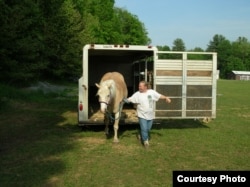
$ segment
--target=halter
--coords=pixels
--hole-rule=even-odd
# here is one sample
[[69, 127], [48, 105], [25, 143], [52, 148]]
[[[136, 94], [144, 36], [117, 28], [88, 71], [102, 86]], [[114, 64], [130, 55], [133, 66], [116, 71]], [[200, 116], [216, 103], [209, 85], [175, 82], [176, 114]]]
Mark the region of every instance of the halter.
[[107, 105], [108, 106], [111, 99], [112, 92], [110, 88], [109, 89], [109, 93], [110, 97], [108, 101], [99, 101], [99, 103], [103, 103]]
[[107, 105], [109, 105], [109, 103], [104, 101], [99, 101], [99, 103], [103, 103]]
[[[108, 102], [104, 101], [99, 101], [99, 103], [103, 103], [107, 105], [108, 107], [110, 100], [109, 98]], [[111, 98], [111, 90], [109, 88], [109, 92]]]

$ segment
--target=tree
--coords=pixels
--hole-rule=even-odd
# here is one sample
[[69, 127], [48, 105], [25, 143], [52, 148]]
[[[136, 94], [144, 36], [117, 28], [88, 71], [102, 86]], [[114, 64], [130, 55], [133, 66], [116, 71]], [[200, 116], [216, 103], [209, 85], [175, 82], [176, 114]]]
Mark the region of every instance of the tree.
[[173, 44], [172, 51], [185, 51], [186, 49], [185, 45], [182, 39], [178, 38], [174, 40]]
[[[212, 56], [210, 57], [208, 55], [198, 54], [189, 54], [188, 57], [188, 59], [201, 60], [207, 60], [209, 58], [212, 58]], [[204, 52], [204, 50], [202, 48], [198, 47], [197, 47], [192, 50], [189, 51], [196, 52]]]
[[[170, 59], [171, 58], [171, 54], [158, 54], [158, 58], [161, 59]], [[161, 51], [171, 51], [170, 47], [165, 45], [166, 46], [157, 46], [158, 50]]]
[[1, 63], [0, 67], [1, 71], [0, 80], [15, 83], [21, 84], [29, 80], [33, 79], [37, 79], [41, 74], [41, 70], [45, 68], [46, 64], [41, 62], [40, 56], [42, 49], [42, 39], [40, 33], [39, 33], [42, 27], [41, 14], [39, 7], [39, 4], [35, 1], [29, 0], [25, 0], [21, 1], [15, 0], [10, 1], [4, 0], [0, 0], [1, 16], [0, 43], [1, 59]]
[[198, 52], [204, 52], [204, 50], [203, 49], [199, 47], [196, 47], [193, 49], [189, 51]]
[[120, 33], [121, 42], [125, 44], [142, 45], [148, 45], [151, 41], [149, 37], [148, 39], [148, 34], [143, 23], [139, 21], [138, 17], [134, 15], [133, 15], [126, 10], [119, 8], [114, 8], [116, 19], [115, 26], [117, 31], [118, 30]]
[[[182, 39], [178, 38], [174, 40], [173, 44], [172, 51], [185, 51], [185, 45]], [[172, 58], [177, 59], [182, 59], [182, 54], [172, 54], [172, 56], [171, 54]]]
[[220, 75], [222, 78], [226, 78], [227, 77], [229, 72], [228, 73], [227, 65], [229, 62], [229, 58], [231, 55], [231, 51], [232, 47], [230, 41], [225, 38], [224, 36], [220, 35], [215, 35], [213, 38], [212, 42], [211, 40], [206, 51], [213, 52], [217, 52], [217, 67], [220, 71]]
[[[243, 64], [244, 68], [240, 70], [243, 70], [250, 71], [250, 44], [247, 39], [248, 38], [243, 37], [239, 37], [235, 42], [232, 42], [232, 55], [235, 57], [239, 58], [242, 61], [239, 63]], [[235, 70], [237, 70], [236, 68]]]
[[225, 72], [227, 76], [234, 70], [236, 70], [240, 71], [245, 70], [245, 67], [242, 60], [239, 58], [234, 56], [230, 56], [228, 59], [227, 65], [224, 70], [224, 72]]
[[94, 34], [96, 41], [93, 43], [112, 43], [113, 39], [114, 41], [113, 32], [113, 19], [114, 13], [113, 15], [114, 0], [91, 0], [89, 6], [89, 10], [90, 14], [95, 16], [98, 24], [95, 24], [95, 27], [91, 28], [94, 30], [93, 34]]
[[0, 0], [0, 23], [1, 27], [0, 32], [0, 58], [1, 62], [0, 67], [1, 72], [0, 77], [1, 82], [7, 81], [13, 83], [23, 83], [46, 78], [65, 79], [80, 76], [82, 55], [82, 47], [88, 43], [102, 43], [107, 44], [111, 43], [132, 44], [147, 44], [150, 42], [144, 24], [139, 21], [138, 17], [131, 14], [127, 11], [114, 7], [114, 0], [25, 0], [21, 1], [17, 0]]
[[80, 59], [83, 40], [83, 26], [82, 19], [80, 13], [76, 10], [72, 1], [70, 0], [57, 0], [52, 2], [46, 2], [42, 5], [45, 8], [44, 13], [45, 22], [44, 31], [44, 44], [47, 50], [45, 53], [45, 57], [49, 64], [44, 72], [44, 76], [52, 78], [57, 78], [74, 77], [80, 74], [81, 63]]

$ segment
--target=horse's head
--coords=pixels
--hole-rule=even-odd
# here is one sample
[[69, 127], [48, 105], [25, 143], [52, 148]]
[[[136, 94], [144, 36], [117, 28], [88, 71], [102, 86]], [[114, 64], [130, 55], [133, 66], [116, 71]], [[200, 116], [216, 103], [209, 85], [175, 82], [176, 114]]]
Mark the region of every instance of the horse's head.
[[98, 86], [98, 90], [97, 94], [99, 97], [100, 109], [102, 113], [105, 113], [107, 109], [107, 107], [110, 103], [112, 96], [112, 82], [110, 81], [105, 81], [99, 84], [96, 83], [97, 88]]

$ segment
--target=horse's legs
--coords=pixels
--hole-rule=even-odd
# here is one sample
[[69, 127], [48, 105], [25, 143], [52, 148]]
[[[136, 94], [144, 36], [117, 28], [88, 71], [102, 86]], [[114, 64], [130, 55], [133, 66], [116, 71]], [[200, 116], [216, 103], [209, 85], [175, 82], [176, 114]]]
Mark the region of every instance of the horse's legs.
[[109, 117], [107, 113], [105, 113], [104, 116], [105, 132], [105, 134], [108, 135], [109, 133]]
[[113, 142], [116, 143], [120, 142], [119, 141], [118, 137], [118, 133], [119, 125], [118, 126], [119, 122], [119, 112], [115, 114], [115, 120], [113, 128], [114, 128], [114, 138]]

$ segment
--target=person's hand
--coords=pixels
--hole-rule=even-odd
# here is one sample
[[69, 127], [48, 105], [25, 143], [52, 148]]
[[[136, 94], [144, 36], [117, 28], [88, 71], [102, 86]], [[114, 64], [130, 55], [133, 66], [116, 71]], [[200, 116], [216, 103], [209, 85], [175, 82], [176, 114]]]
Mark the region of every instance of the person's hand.
[[126, 98], [125, 99], [124, 97], [123, 102], [128, 104], [129, 103], [131, 102]]
[[166, 96], [166, 101], [167, 103], [171, 103], [171, 99], [167, 97]]

